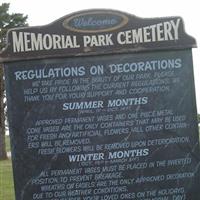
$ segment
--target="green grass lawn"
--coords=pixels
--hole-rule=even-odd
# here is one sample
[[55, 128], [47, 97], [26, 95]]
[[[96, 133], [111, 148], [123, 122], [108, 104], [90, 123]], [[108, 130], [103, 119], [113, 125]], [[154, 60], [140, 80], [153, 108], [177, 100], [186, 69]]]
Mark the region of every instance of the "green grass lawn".
[[11, 160], [3, 160], [5, 161], [0, 161], [0, 199], [3, 200], [14, 200], [14, 191], [13, 180], [12, 167]]

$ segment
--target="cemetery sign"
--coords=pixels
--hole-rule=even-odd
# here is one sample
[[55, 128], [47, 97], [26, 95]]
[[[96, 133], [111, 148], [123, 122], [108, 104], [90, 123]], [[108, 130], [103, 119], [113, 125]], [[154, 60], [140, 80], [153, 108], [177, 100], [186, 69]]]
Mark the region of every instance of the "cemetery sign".
[[12, 153], [16, 200], [134, 200], [200, 200], [200, 157], [193, 69], [191, 48], [196, 47], [195, 39], [185, 33], [182, 17], [150, 18], [146, 19], [118, 11], [110, 10], [87, 10], [65, 16], [46, 26], [11, 29], [7, 34], [8, 45], [0, 55], [0, 62], [4, 63]]

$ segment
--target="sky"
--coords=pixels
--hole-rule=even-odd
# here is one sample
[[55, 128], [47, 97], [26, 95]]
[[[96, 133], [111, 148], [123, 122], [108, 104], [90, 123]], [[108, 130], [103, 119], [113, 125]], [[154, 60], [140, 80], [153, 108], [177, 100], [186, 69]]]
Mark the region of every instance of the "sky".
[[[114, 9], [130, 13], [142, 18], [163, 17], [176, 16], [180, 16], [184, 19], [186, 32], [197, 40], [197, 46], [200, 46], [200, 25], [199, 21], [200, 17], [199, 6], [198, 0], [136, 0], [72, 0], [0, 0], [0, 4], [5, 2], [6, 3], [10, 3], [10, 13], [22, 13], [28, 16], [28, 20], [29, 26], [45, 25], [50, 23], [61, 17], [71, 13], [77, 11], [85, 9], [100, 8]], [[200, 77], [199, 79], [200, 71], [200, 52], [198, 48], [193, 49], [193, 59], [195, 79], [196, 94], [198, 113], [200, 113]]]

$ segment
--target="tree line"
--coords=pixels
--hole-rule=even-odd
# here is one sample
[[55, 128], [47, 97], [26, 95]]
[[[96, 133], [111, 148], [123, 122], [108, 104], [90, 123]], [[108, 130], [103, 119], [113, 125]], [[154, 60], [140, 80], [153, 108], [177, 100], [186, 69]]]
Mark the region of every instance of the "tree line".
[[[28, 26], [27, 20], [28, 18], [28, 16], [20, 13], [14, 13], [10, 14], [9, 11], [10, 4], [8, 3], [2, 3], [0, 6], [0, 50], [3, 50], [6, 46], [6, 36], [8, 29], [17, 27]], [[5, 96], [4, 77], [3, 68], [4, 67], [0, 66], [0, 160], [6, 159], [7, 157], [5, 143], [5, 133], [6, 129], [5, 125], [6, 117], [6, 105]]]

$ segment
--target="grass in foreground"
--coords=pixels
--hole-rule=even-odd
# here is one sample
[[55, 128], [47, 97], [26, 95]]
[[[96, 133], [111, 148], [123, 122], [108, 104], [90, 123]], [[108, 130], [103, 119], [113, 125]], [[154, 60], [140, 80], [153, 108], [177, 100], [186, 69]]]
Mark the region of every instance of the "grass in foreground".
[[3, 200], [14, 200], [14, 187], [13, 182], [12, 165], [11, 160], [2, 160], [4, 161], [0, 161], [0, 199]]

